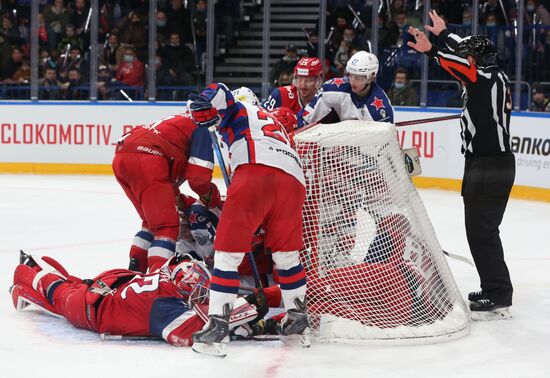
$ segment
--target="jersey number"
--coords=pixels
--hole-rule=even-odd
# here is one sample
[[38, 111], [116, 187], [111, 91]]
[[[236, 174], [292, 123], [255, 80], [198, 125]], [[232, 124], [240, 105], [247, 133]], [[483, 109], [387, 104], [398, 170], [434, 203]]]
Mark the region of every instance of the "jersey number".
[[[127, 289], [132, 288], [135, 293], [139, 294], [143, 292], [148, 292], [157, 290], [159, 283], [160, 274], [156, 274], [145, 278], [140, 282], [134, 282], [125, 287], [121, 293], [122, 299], [126, 299], [127, 295]], [[144, 278], [137, 274], [134, 279], [139, 279]]]
[[[281, 128], [276, 121], [266, 125], [262, 127], [262, 131], [266, 137], [270, 137], [276, 139], [285, 144], [289, 144], [287, 138], [285, 138], [286, 134]], [[271, 118], [261, 111], [257, 111], [257, 116], [259, 120], [267, 120]]]

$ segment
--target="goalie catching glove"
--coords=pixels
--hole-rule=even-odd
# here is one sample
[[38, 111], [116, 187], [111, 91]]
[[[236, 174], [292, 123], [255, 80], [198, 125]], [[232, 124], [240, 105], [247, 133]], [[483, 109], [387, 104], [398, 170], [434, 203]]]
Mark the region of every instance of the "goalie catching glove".
[[206, 97], [198, 95], [191, 95], [189, 98], [190, 101], [188, 105], [190, 112], [191, 116], [193, 120], [197, 126], [202, 127], [208, 128], [212, 126], [217, 126], [221, 122], [221, 118], [218, 111]]

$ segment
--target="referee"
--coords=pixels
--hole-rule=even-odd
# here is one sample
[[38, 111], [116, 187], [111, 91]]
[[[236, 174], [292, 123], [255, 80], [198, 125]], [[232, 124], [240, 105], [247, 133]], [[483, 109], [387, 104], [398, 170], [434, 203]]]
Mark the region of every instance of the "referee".
[[470, 308], [473, 320], [492, 320], [509, 318], [513, 290], [499, 235], [499, 229], [515, 177], [515, 158], [510, 149], [510, 138], [509, 127], [512, 106], [509, 81], [505, 73], [495, 64], [496, 50], [491, 41], [485, 36], [475, 35], [462, 39], [447, 30], [444, 20], [433, 10], [429, 13], [434, 26], [424, 27], [438, 37], [445, 47], [439, 48], [432, 45], [425, 34], [416, 28], [410, 28], [408, 32], [415, 37], [416, 42], [408, 42], [409, 46], [434, 58], [441, 67], [465, 85], [464, 104], [461, 120], [462, 153], [465, 157], [465, 164], [462, 191], [465, 213], [465, 223], [468, 242], [481, 282], [481, 291], [469, 293]]

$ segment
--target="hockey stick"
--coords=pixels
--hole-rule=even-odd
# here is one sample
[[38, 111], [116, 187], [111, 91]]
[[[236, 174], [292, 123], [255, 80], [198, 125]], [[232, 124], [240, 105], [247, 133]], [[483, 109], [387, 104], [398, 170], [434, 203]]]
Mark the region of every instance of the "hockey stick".
[[[461, 118], [461, 114], [453, 114], [455, 115], [442, 116], [438, 117], [426, 118], [414, 120], [404, 121], [394, 123], [396, 127], [400, 127], [413, 125], [425, 123], [437, 122]], [[299, 134], [319, 124], [319, 122], [315, 122], [313, 123], [298, 129], [294, 130], [293, 135]]]
[[[208, 129], [212, 141], [212, 145], [217, 157], [222, 173], [226, 187], [229, 188], [230, 180], [225, 163], [218, 141], [215, 129], [216, 126], [212, 126]], [[258, 290], [258, 301], [264, 300], [265, 304], [265, 298], [263, 293], [263, 289], [255, 261], [252, 250], [248, 255], [253, 274], [254, 279], [256, 287]]]
[[456, 260], [461, 261], [475, 267], [474, 263], [469, 259], [466, 257], [455, 254], [450, 253], [445, 250], [442, 250], [443, 253], [448, 257]]
[[100, 333], [99, 335], [100, 339], [102, 342], [109, 341], [159, 341], [164, 339], [156, 337], [152, 336], [140, 336], [118, 335], [113, 335], [105, 333]]
[[449, 120], [456, 119], [460, 118], [462, 116], [459, 114], [456, 114], [452, 115], [444, 116], [428, 118], [413, 120], [397, 122], [395, 123], [396, 127], [408, 126], [413, 125], [425, 123], [437, 122]]

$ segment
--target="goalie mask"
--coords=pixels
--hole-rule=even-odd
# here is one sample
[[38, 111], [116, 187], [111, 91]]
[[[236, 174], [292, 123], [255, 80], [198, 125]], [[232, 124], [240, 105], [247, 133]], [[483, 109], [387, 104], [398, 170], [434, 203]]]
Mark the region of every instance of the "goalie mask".
[[253, 91], [249, 88], [243, 86], [231, 92], [234, 98], [238, 101], [247, 103], [258, 106], [259, 105], [259, 101], [257, 97]]
[[191, 309], [196, 304], [206, 303], [208, 299], [210, 280], [210, 273], [204, 264], [197, 260], [191, 259], [179, 263], [172, 271], [170, 279], [176, 286], [179, 293], [185, 298], [186, 298]]
[[189, 253], [192, 250], [204, 260], [208, 262], [213, 261], [214, 249], [213, 243], [221, 211], [221, 209], [217, 208], [208, 209], [204, 204], [197, 202], [185, 209], [185, 215], [187, 218], [187, 225], [191, 238], [190, 243], [192, 244], [188, 245], [185, 252]]

